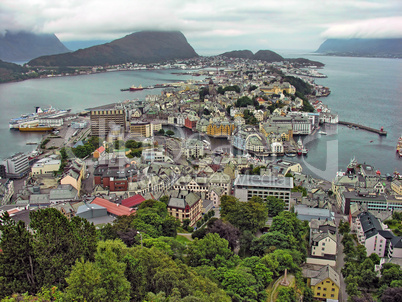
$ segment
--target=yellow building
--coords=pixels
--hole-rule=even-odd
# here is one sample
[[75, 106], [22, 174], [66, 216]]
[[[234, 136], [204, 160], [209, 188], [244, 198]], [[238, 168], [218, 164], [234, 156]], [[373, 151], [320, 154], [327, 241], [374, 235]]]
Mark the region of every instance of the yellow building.
[[60, 184], [64, 185], [69, 184], [73, 186], [78, 192], [78, 196], [80, 194], [82, 179], [85, 178], [86, 168], [85, 162], [77, 158], [71, 162], [71, 163], [67, 171], [64, 175], [60, 181]]
[[399, 195], [402, 195], [402, 182], [396, 179], [391, 183], [391, 189]]
[[227, 122], [223, 122], [219, 123], [210, 123], [207, 127], [207, 134], [213, 136], [231, 136], [233, 132], [235, 129], [235, 125]]
[[338, 300], [340, 284], [340, 279], [338, 273], [328, 265], [320, 269], [315, 277], [308, 278], [308, 282], [307, 283], [311, 288], [313, 292], [314, 298], [318, 300], [326, 301], [326, 299]]
[[130, 132], [132, 136], [149, 137], [150, 137], [153, 135], [152, 126], [149, 122], [136, 122], [132, 121], [130, 125]]
[[54, 158], [56, 157], [47, 157], [38, 161], [32, 166], [31, 171], [32, 175], [50, 174], [54, 172], [59, 170], [61, 164], [61, 160]]
[[287, 82], [282, 83], [278, 82], [275, 82], [268, 85], [269, 86], [264, 86], [259, 89], [267, 95], [278, 94], [285, 92], [288, 94], [295, 94], [296, 90], [294, 86]]
[[167, 208], [169, 214], [182, 222], [185, 218], [190, 220], [190, 226], [194, 226], [197, 221], [201, 218], [202, 214], [202, 201], [199, 195], [192, 192], [187, 195], [180, 198], [173, 198], [175, 197], [170, 198]]

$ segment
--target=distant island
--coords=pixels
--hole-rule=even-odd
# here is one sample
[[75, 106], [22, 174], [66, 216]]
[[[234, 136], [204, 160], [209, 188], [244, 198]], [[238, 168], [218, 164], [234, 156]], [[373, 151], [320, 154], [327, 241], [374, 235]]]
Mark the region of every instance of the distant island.
[[340, 56], [367, 57], [399, 58], [402, 58], [402, 39], [359, 39], [329, 39], [322, 43], [316, 53], [319, 53], [327, 55]]
[[44, 56], [31, 60], [28, 64], [31, 66], [77, 66], [116, 65], [131, 62], [144, 64], [162, 62], [169, 60], [194, 58], [199, 56], [187, 41], [185, 37], [181, 32], [175, 31], [159, 32], [161, 31], [143, 31], [134, 33], [108, 43], [78, 50], [74, 52], [56, 55]]
[[11, 62], [24, 62], [40, 56], [57, 54], [69, 52], [70, 50], [64, 46], [56, 36], [55, 34], [38, 34], [26, 32], [17, 32], [15, 33], [7, 31], [4, 36], [0, 36], [0, 60]]
[[323, 67], [324, 65], [323, 63], [303, 58], [284, 58], [280, 55], [275, 52], [268, 50], [259, 50], [257, 53], [253, 54], [253, 52], [249, 50], [235, 50], [220, 54], [220, 56], [224, 56], [230, 58], [237, 58], [244, 59], [259, 60], [269, 62], [288, 62], [295, 65], [297, 68], [310, 66]]

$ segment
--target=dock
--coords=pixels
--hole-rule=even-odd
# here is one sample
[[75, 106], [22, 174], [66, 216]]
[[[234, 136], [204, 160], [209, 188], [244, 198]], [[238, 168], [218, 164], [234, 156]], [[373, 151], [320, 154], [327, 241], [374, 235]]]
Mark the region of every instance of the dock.
[[385, 131], [381, 128], [382, 129], [376, 129], [362, 125], [357, 124], [355, 123], [343, 121], [339, 121], [338, 124], [343, 125], [349, 126], [368, 131], [379, 134], [381, 136], [385, 136], [387, 135], [387, 131]]

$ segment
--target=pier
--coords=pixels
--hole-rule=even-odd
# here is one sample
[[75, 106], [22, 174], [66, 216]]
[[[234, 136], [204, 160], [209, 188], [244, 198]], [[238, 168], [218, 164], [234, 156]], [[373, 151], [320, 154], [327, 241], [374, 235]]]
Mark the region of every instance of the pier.
[[362, 125], [361, 125], [354, 123], [343, 121], [339, 121], [338, 124], [343, 125], [354, 127], [368, 131], [376, 133], [380, 135], [381, 136], [386, 136], [387, 134], [387, 132], [383, 130], [383, 128], [380, 129], [380, 130], [369, 127]]

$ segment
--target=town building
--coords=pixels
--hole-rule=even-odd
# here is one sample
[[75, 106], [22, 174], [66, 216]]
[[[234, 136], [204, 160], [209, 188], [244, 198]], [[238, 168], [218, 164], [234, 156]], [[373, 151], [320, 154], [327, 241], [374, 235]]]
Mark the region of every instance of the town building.
[[112, 109], [101, 109], [91, 110], [90, 114], [91, 132], [91, 136], [106, 137], [109, 132], [110, 126], [114, 124], [118, 125], [122, 127], [122, 129], [126, 129], [126, 113], [124, 109], [117, 106]]
[[194, 139], [188, 139], [183, 141], [183, 153], [185, 154], [186, 158], [199, 158], [204, 156], [204, 144], [200, 140]]
[[131, 121], [130, 126], [130, 132], [132, 136], [137, 137], [145, 137], [147, 138], [153, 136], [152, 126], [153, 125], [149, 122]]
[[309, 271], [308, 273], [304, 273], [305, 276], [307, 276], [307, 285], [310, 286], [313, 292], [314, 299], [322, 301], [329, 301], [326, 299], [337, 301], [339, 296], [340, 282], [339, 274], [331, 267], [328, 264], [317, 271]]
[[199, 195], [192, 192], [186, 194], [179, 197], [170, 197], [167, 208], [170, 215], [176, 218], [182, 222], [186, 219], [190, 219], [190, 226], [194, 226], [197, 221], [201, 218], [202, 214], [202, 200]]
[[285, 209], [290, 210], [290, 206], [291, 190], [293, 187], [293, 177], [276, 177], [253, 175], [245, 175], [241, 174], [236, 177], [234, 184], [234, 196], [241, 201], [248, 201], [251, 197], [255, 196], [259, 196], [264, 200], [269, 196], [273, 196], [282, 199], [285, 203]]
[[136, 212], [135, 211], [135, 210], [124, 206], [119, 204], [114, 203], [105, 199], [98, 197], [96, 197], [91, 203], [91, 205], [95, 204], [96, 205], [106, 208], [107, 211], [109, 215], [118, 216], [128, 216]]
[[0, 178], [0, 205], [4, 205], [8, 204], [11, 200], [13, 196], [14, 192], [14, 184], [13, 180]]
[[46, 157], [39, 160], [34, 164], [33, 165], [31, 169], [31, 174], [34, 175], [51, 174], [59, 170], [61, 164], [61, 160], [57, 159], [57, 156], [48, 156], [50, 157]]
[[30, 169], [28, 158], [28, 156], [23, 153], [17, 153], [3, 161], [3, 165], [5, 166], [6, 176], [9, 178], [21, 178], [28, 173], [29, 173]]

